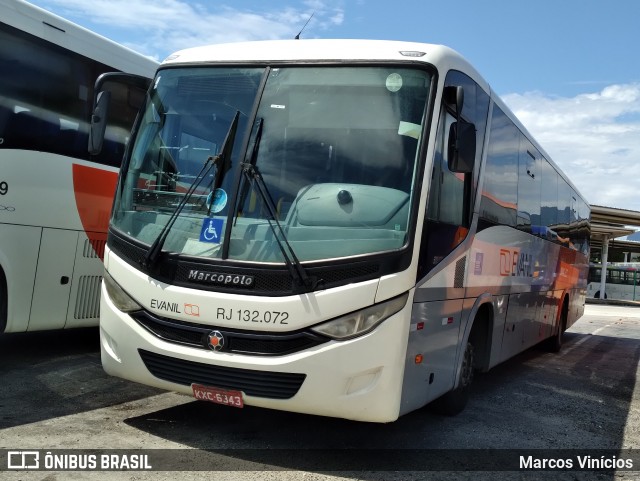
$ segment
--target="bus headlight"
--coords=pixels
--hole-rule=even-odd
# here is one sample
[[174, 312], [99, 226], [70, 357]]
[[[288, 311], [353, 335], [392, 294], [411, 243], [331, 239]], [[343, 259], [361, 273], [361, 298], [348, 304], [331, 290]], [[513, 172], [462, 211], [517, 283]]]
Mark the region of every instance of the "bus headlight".
[[406, 304], [408, 297], [408, 292], [392, 299], [340, 317], [311, 328], [315, 332], [322, 334], [337, 340], [344, 340], [362, 335], [372, 330], [386, 319], [400, 311]]
[[109, 273], [105, 271], [103, 277], [104, 284], [110, 299], [117, 308], [123, 312], [131, 312], [139, 310], [143, 308], [127, 294], [110, 275]]

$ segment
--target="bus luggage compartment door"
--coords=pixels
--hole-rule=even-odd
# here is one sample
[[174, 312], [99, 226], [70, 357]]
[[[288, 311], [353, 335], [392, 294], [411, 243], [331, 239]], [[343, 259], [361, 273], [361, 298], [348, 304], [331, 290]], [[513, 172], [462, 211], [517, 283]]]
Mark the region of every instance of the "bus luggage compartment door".
[[65, 327], [69, 298], [71, 289], [75, 255], [78, 239], [78, 231], [44, 228], [42, 232], [34, 288], [34, 292], [28, 330], [56, 329]]

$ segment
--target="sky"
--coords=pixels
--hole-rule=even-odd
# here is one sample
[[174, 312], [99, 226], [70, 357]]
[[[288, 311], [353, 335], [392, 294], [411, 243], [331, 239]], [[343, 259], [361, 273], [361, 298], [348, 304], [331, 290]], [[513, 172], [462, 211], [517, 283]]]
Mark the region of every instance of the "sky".
[[444, 44], [458, 51], [473, 64], [591, 204], [640, 211], [640, 11], [640, 0], [537, 0], [533, 3], [522, 0], [458, 0], [454, 2], [439, 0], [270, 0], [29, 0], [34, 4], [160, 61], [176, 50], [200, 45], [251, 40], [293, 38], [311, 18], [300, 38], [354, 38], [399, 40]]

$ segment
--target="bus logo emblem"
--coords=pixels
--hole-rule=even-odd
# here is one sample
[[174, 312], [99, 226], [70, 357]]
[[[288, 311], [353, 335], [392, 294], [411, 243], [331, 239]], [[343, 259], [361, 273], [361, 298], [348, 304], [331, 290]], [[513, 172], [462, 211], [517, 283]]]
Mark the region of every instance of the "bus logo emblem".
[[209, 333], [207, 340], [208, 347], [214, 351], [221, 351], [224, 347], [225, 341], [222, 333], [216, 330]]

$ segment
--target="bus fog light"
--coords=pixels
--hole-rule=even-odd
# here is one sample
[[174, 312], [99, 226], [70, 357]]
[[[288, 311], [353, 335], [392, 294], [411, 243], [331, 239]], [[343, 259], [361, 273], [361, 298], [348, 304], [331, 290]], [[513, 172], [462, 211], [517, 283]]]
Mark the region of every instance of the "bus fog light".
[[100, 333], [103, 347], [106, 353], [111, 357], [118, 362], [122, 362], [118, 354], [117, 347], [117, 343], [112, 337], [107, 334], [105, 330], [101, 328]]
[[131, 312], [141, 310], [141, 306], [128, 295], [116, 282], [106, 270], [103, 277], [104, 284], [109, 297], [113, 304], [122, 312]]
[[362, 335], [372, 330], [382, 322], [402, 309], [405, 305], [408, 298], [408, 293], [405, 294], [379, 304], [360, 310], [316, 326], [310, 329], [316, 332], [327, 336], [337, 340], [342, 340], [351, 338]]
[[372, 391], [375, 387], [382, 373], [382, 367], [377, 368], [377, 369], [359, 374], [349, 379], [346, 390], [346, 395], [358, 395], [365, 394]]

